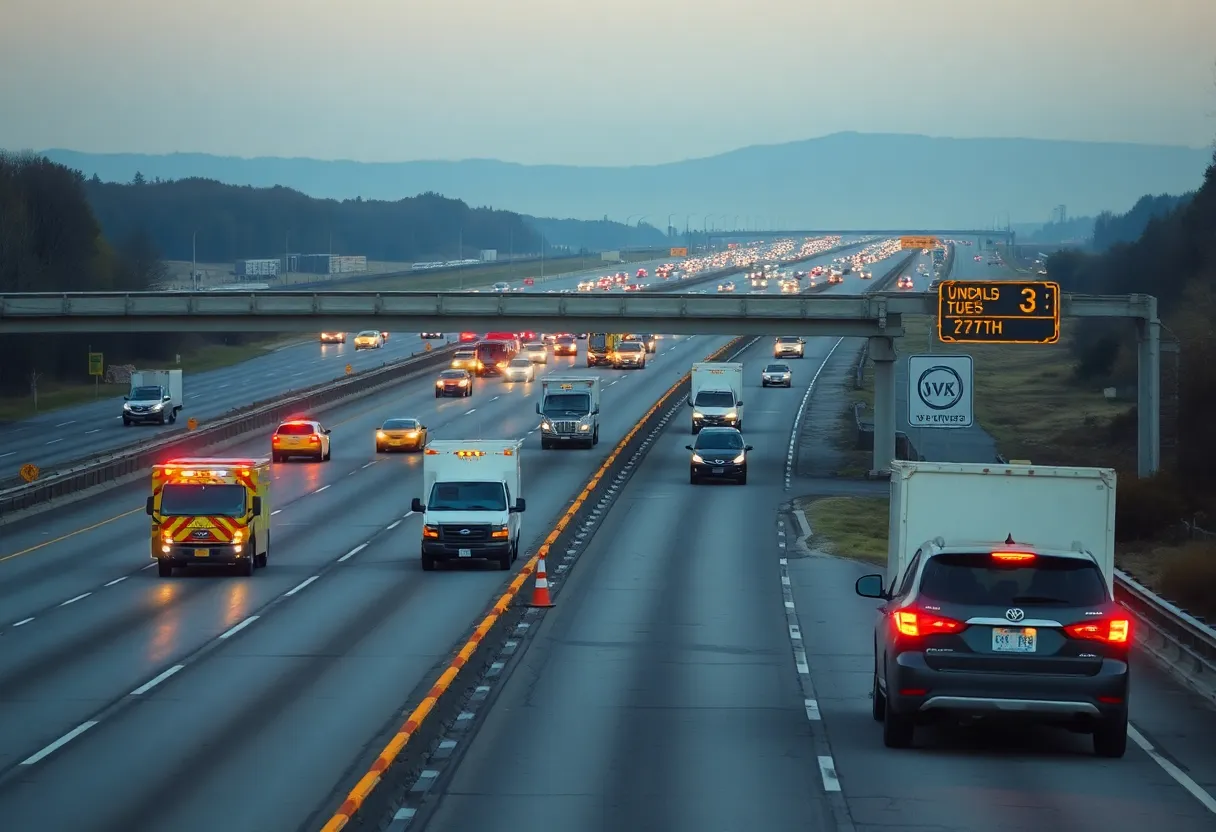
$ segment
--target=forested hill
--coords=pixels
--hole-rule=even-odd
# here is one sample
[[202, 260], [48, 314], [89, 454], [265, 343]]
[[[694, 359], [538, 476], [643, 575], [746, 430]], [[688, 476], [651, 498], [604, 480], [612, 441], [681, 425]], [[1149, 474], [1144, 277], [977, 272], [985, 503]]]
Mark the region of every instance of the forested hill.
[[106, 183], [95, 177], [85, 182], [85, 193], [106, 237], [119, 240], [142, 230], [166, 259], [190, 260], [194, 240], [199, 260], [213, 262], [282, 256], [284, 252], [362, 254], [373, 260], [404, 262], [477, 256], [479, 249], [539, 253], [540, 237], [520, 215], [508, 211], [470, 207], [463, 202], [431, 193], [393, 201], [315, 199], [285, 187], [255, 188], [196, 178], [173, 181], [149, 181], [138, 175], [130, 184]]

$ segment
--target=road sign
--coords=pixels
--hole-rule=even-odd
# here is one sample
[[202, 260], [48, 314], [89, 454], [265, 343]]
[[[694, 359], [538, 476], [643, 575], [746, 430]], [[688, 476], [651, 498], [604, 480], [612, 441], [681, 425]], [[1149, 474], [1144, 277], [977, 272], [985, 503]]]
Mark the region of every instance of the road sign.
[[915, 249], [936, 248], [939, 244], [938, 238], [931, 236], [903, 236], [900, 238], [901, 248], [906, 249]]
[[432, 351], [432, 346], [430, 342], [429, 341], [424, 343], [424, 352], [428, 352]]
[[191, 417], [187, 421], [186, 425], [188, 430], [192, 431], [198, 428], [198, 422], [196, 418]]
[[40, 469], [35, 465], [31, 463], [27, 463], [22, 466], [19, 473], [22, 479], [27, 483], [32, 482], [38, 478], [40, 474]]
[[908, 424], [914, 428], [970, 428], [974, 422], [973, 380], [974, 374], [972, 357], [968, 355], [929, 355], [908, 356]]
[[533, 286], [535, 282], [534, 278], [529, 277], [523, 279], [523, 285], [529, 286]]
[[88, 355], [89, 376], [104, 376], [104, 368], [103, 353], [97, 352], [90, 352]]
[[674, 257], [685, 257], [688, 255], [688, 251], [687, 247], [671, 247], [669, 256]]
[[938, 334], [941, 341], [949, 343], [1002, 343], [1049, 344], [1058, 342], [1060, 335], [1060, 307], [1061, 296], [1059, 284], [1047, 281], [944, 281], [939, 285]]
[[345, 367], [345, 375], [349, 375], [353, 374], [353, 366], [348, 363]]

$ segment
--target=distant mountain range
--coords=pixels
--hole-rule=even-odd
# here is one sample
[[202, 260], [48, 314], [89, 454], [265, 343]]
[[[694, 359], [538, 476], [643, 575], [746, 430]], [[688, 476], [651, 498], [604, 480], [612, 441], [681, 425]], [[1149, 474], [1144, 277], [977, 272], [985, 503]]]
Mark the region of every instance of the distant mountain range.
[[896, 134], [846, 133], [784, 144], [754, 146], [711, 157], [651, 166], [617, 167], [531, 166], [486, 159], [381, 163], [303, 159], [221, 157], [202, 154], [93, 154], [57, 149], [42, 151], [52, 159], [108, 181], [130, 181], [138, 170], [148, 179], [209, 178], [238, 185], [291, 187], [315, 197], [393, 200], [429, 191], [465, 201], [540, 217], [645, 221], [665, 230], [670, 215], [674, 227], [770, 227], [776, 224], [806, 228], [847, 229], [991, 227], [994, 223], [1043, 221], [1062, 203], [1073, 217], [1129, 206], [1144, 194], [1181, 193], [1197, 188], [1212, 157], [1212, 150], [1173, 146], [1021, 139], [958, 139]]

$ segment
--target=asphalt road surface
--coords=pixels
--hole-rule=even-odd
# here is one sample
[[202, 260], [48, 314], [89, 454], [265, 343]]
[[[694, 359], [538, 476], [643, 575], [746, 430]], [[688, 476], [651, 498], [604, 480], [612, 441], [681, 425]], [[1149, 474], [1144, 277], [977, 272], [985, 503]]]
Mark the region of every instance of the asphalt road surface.
[[795, 477], [788, 492], [783, 487], [790, 435], [806, 386], [834, 339], [808, 339], [808, 359], [794, 363], [794, 389], [760, 389], [757, 375], [770, 356], [763, 341], [743, 355], [748, 403], [746, 439], [752, 445], [747, 486], [688, 484], [688, 423], [674, 418], [631, 480], [578, 562], [477, 731], [435, 784], [409, 830], [522, 832], [537, 828], [651, 832], [853, 830], [939, 830], [952, 832], [1168, 829], [1191, 832], [1216, 829], [1216, 711], [1160, 674], [1143, 654], [1133, 656], [1132, 743], [1121, 761], [1095, 758], [1089, 737], [1052, 729], [945, 729], [920, 731], [914, 750], [886, 749], [869, 711], [875, 602], [854, 596], [854, 581], [875, 567], [811, 552], [802, 545], [800, 526], [782, 505], [808, 488]]

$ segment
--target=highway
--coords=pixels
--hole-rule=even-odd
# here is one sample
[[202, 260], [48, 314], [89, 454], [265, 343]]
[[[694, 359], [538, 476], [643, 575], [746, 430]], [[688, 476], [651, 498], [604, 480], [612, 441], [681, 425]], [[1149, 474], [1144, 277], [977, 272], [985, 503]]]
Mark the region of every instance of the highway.
[[[474, 567], [423, 574], [418, 563], [419, 520], [407, 510], [412, 497], [421, 495], [419, 456], [375, 456], [372, 433], [387, 417], [419, 417], [437, 438], [530, 437], [524, 452], [525, 540], [535, 545], [594, 468], [658, 396], [728, 337], [665, 338], [645, 371], [589, 370], [569, 359], [550, 359], [546, 372], [593, 372], [605, 377], [600, 446], [591, 451], [539, 451], [533, 403], [540, 386], [482, 381], [471, 399], [434, 399], [431, 375], [325, 413], [320, 420], [334, 431], [332, 462], [275, 464], [269, 567], [250, 579], [206, 572], [159, 580], [148, 566], [147, 484], [134, 484], [5, 526], [0, 568], [0, 815], [11, 828], [118, 830], [292, 830], [321, 810], [360, 754], [466, 631], [505, 582], [502, 572]], [[227, 456], [268, 454], [268, 437], [258, 437], [221, 452]]]
[[948, 832], [1165, 829], [1189, 832], [1216, 829], [1216, 760], [1209, 739], [1216, 735], [1216, 712], [1159, 673], [1143, 654], [1133, 656], [1132, 743], [1121, 761], [1093, 758], [1088, 737], [1055, 730], [927, 729], [911, 751], [888, 750], [869, 711], [875, 602], [855, 597], [853, 583], [873, 567], [808, 551], [787, 501], [808, 489], [795, 478], [789, 491], [783, 488], [792, 429], [809, 380], [835, 339], [808, 339], [808, 360], [794, 362], [794, 389], [760, 389], [757, 372], [771, 357], [764, 341], [741, 356], [745, 364], [749, 484], [689, 486], [687, 472], [688, 425], [674, 418], [614, 504], [596, 535], [560, 584], [556, 608], [546, 613], [471, 735], [464, 734], [448, 762], [427, 763], [438, 775], [425, 799], [411, 799], [410, 831], [459, 832], [476, 829], [522, 832], [536, 828], [652, 832], [701, 832], [705, 830], [942, 830]]
[[[185, 431], [185, 419], [212, 420], [238, 408], [280, 397], [287, 393], [343, 377], [348, 363], [357, 373], [422, 352], [424, 344], [417, 333], [391, 333], [388, 342], [379, 350], [354, 351], [354, 333], [348, 333], [347, 344], [321, 344], [313, 337], [272, 350], [266, 354], [229, 367], [184, 376], [184, 407], [177, 424], [164, 426], [138, 425], [124, 427], [121, 420], [122, 397], [116, 397], [56, 410], [18, 422], [0, 424], [0, 482], [15, 478], [22, 465], [32, 462], [45, 471], [167, 433]], [[571, 290], [589, 274], [584, 272], [536, 281], [531, 288], [516, 280], [512, 285], [526, 291], [552, 291]], [[628, 264], [631, 276], [639, 267], [651, 270], [663, 260]], [[592, 274], [607, 274], [616, 270], [606, 263]], [[449, 333], [448, 340], [454, 340], [458, 333]]]

